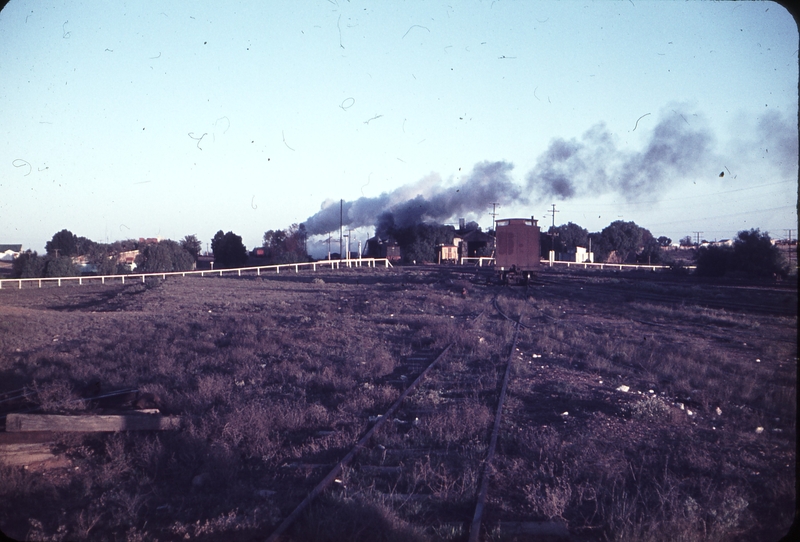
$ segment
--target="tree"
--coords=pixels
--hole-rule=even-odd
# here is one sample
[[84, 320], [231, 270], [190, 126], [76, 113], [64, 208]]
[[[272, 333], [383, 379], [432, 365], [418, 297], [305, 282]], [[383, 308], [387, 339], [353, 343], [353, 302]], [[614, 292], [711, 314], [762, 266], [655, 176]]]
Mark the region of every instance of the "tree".
[[686, 236], [680, 239], [679, 243], [681, 247], [690, 247], [694, 246], [694, 244], [690, 236]]
[[306, 245], [307, 233], [304, 225], [293, 224], [286, 230], [269, 230], [263, 234], [263, 246], [265, 250], [265, 257], [272, 263], [290, 263], [308, 261], [308, 255], [306, 249]]
[[180, 246], [190, 254], [196, 262], [202, 248], [202, 244], [199, 240], [195, 234], [185, 236], [183, 240], [180, 241]]
[[733, 245], [734, 261], [734, 266], [736, 270], [752, 278], [761, 277], [781, 276], [785, 278], [788, 274], [789, 269], [778, 247], [774, 246], [767, 232], [761, 233], [759, 229], [753, 229], [739, 232]]
[[573, 250], [577, 247], [588, 247], [589, 231], [576, 224], [570, 222], [554, 228], [550, 227], [550, 233], [556, 234], [557, 238], [555, 241], [556, 250], [567, 251]]
[[136, 259], [137, 269], [144, 273], [150, 273], [184, 271], [191, 270], [194, 266], [194, 260], [189, 252], [182, 248], [177, 242], [170, 240], [164, 240], [154, 244], [149, 244], [142, 248]]
[[59, 256], [49, 255], [44, 258], [44, 267], [42, 276], [47, 277], [65, 277], [76, 276], [79, 274], [78, 267], [72, 262], [72, 258], [68, 256]]
[[216, 264], [220, 267], [238, 267], [244, 265], [248, 259], [246, 248], [242, 242], [242, 238], [230, 231], [224, 234], [220, 229], [215, 235], [211, 242], [211, 246], [214, 256]]
[[598, 236], [593, 235], [593, 250], [598, 255], [597, 259], [601, 261], [605, 260], [614, 252], [619, 262], [625, 262], [633, 258], [642, 246], [643, 234], [644, 229], [640, 227], [633, 222], [615, 221], [601, 231]]
[[97, 243], [92, 243], [92, 246], [86, 255], [89, 263], [95, 267], [99, 275], [110, 275], [117, 273], [117, 263], [119, 252], [113, 245]]
[[752, 278], [763, 278], [776, 276], [787, 277], [789, 269], [779, 249], [773, 245], [767, 232], [761, 233], [759, 229], [753, 229], [740, 231], [732, 246], [702, 246], [698, 251], [696, 263], [696, 274], [703, 276], [720, 277], [733, 273]]
[[728, 246], [705, 246], [699, 248], [696, 255], [696, 265], [695, 274], [699, 276], [712, 277], [722, 277], [729, 271], [733, 269], [733, 248]]
[[664, 248], [671, 246], [672, 240], [671, 238], [665, 236], [661, 236], [657, 238], [658, 245]]
[[70, 231], [66, 229], [64, 229], [53, 235], [52, 239], [46, 243], [46, 250], [47, 254], [56, 254], [59, 256], [72, 256], [78, 254], [78, 237]]
[[37, 252], [29, 250], [20, 254], [12, 263], [12, 276], [15, 278], [33, 278], [42, 277], [44, 273], [44, 266], [45, 262], [43, 257], [38, 256]]
[[656, 239], [653, 236], [649, 230], [642, 228], [642, 240], [641, 242], [642, 250], [637, 254], [636, 259], [638, 263], [647, 264], [658, 264], [664, 262], [664, 254], [661, 243]]

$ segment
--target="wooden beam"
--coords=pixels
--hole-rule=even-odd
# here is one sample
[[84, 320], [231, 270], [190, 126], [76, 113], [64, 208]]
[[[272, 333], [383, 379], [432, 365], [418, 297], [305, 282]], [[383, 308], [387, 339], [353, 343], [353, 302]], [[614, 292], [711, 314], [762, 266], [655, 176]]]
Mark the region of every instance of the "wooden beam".
[[0, 464], [12, 466], [19, 466], [51, 460], [56, 457], [51, 450], [52, 443], [23, 443], [19, 444], [7, 444], [0, 446]]
[[56, 457], [51, 450], [54, 443], [55, 435], [50, 432], [35, 432], [10, 434], [0, 432], [0, 464], [19, 466], [51, 460]]
[[106, 432], [129, 431], [153, 431], [178, 429], [180, 425], [180, 417], [174, 416], [160, 416], [148, 414], [110, 415], [60, 415], [38, 414], [17, 414], [8, 414], [6, 421], [6, 431], [11, 432], [45, 431], [62, 432]]

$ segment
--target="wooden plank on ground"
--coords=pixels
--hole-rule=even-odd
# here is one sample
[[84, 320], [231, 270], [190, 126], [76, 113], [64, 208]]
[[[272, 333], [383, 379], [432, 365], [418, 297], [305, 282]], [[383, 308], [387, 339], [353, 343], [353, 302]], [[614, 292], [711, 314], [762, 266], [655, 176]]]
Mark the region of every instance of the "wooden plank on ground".
[[54, 441], [54, 434], [49, 432], [9, 433], [0, 432], [0, 464], [14, 466], [28, 465], [45, 461], [51, 461], [57, 457], [51, 451]]
[[180, 425], [180, 417], [174, 416], [162, 416], [146, 414], [111, 415], [62, 415], [40, 414], [16, 414], [8, 414], [6, 421], [6, 431], [11, 432], [45, 431], [62, 432], [106, 432], [129, 431], [154, 431], [178, 429]]
[[44, 461], [48, 461], [56, 457], [51, 450], [51, 443], [21, 443], [19, 444], [5, 444], [0, 447], [0, 464], [11, 466], [21, 466]]

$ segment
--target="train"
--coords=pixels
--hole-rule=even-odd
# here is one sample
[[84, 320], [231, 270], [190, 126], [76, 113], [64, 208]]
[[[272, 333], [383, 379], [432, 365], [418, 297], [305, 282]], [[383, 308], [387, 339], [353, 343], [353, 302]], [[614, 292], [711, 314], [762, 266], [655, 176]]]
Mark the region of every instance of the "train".
[[537, 221], [533, 216], [529, 218], [509, 218], [497, 220], [495, 224], [496, 239], [495, 250], [495, 273], [504, 283], [513, 282], [526, 282], [537, 273], [541, 265], [540, 258], [540, 229]]

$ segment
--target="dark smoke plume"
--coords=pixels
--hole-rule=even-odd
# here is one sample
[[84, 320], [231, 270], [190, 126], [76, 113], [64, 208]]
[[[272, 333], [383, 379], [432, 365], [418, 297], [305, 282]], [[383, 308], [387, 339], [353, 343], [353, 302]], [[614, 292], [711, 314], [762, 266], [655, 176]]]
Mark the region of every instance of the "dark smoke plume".
[[548, 149], [539, 157], [536, 167], [526, 175], [528, 193], [538, 194], [544, 199], [551, 197], [566, 199], [576, 196], [599, 195], [610, 192], [616, 192], [631, 200], [657, 192], [672, 181], [699, 171], [702, 166], [708, 169], [713, 138], [698, 116], [670, 109], [654, 128], [644, 150], [640, 152], [631, 152], [617, 148], [614, 137], [603, 122], [595, 125], [578, 140], [557, 139], [552, 141]]
[[[373, 198], [363, 197], [353, 201], [344, 202], [341, 211], [343, 225], [353, 228], [376, 225], [380, 216], [383, 223], [389, 215], [394, 225], [401, 227], [429, 221], [443, 222], [452, 218], [484, 214], [492, 202], [503, 204], [525, 201], [521, 187], [512, 181], [510, 175], [513, 165], [504, 161], [492, 162], [484, 161], [475, 165], [470, 176], [457, 184], [443, 182], [438, 175], [430, 175], [414, 185], [405, 186]], [[338, 230], [340, 223], [340, 202], [328, 201], [320, 211], [305, 221], [306, 230], [313, 236]]]
[[[598, 123], [577, 139], [554, 139], [538, 158], [536, 166], [527, 174], [524, 188], [509, 177], [514, 165], [502, 161], [477, 163], [469, 177], [455, 184], [444, 182], [438, 175], [432, 174], [418, 182], [372, 198], [364, 197], [343, 203], [343, 224], [351, 228], [376, 226], [378, 233], [423, 222], [447, 222], [459, 217], [484, 215], [493, 201], [505, 206], [527, 204], [533, 199], [565, 199], [616, 193], [631, 201], [647, 196], [657, 196], [664, 188], [692, 177], [702, 178], [722, 167], [719, 156], [714, 150], [714, 140], [702, 117], [675, 105], [664, 110], [658, 123], [651, 129], [643, 150], [634, 151], [618, 148], [618, 137], [611, 133], [604, 123]], [[756, 130], [780, 164], [797, 164], [796, 131], [786, 129], [788, 122], [775, 115], [763, 115]], [[340, 206], [338, 201], [330, 201], [304, 223], [310, 235], [319, 235], [338, 230], [340, 222]], [[647, 123], [636, 123], [640, 132], [648, 129]]]

